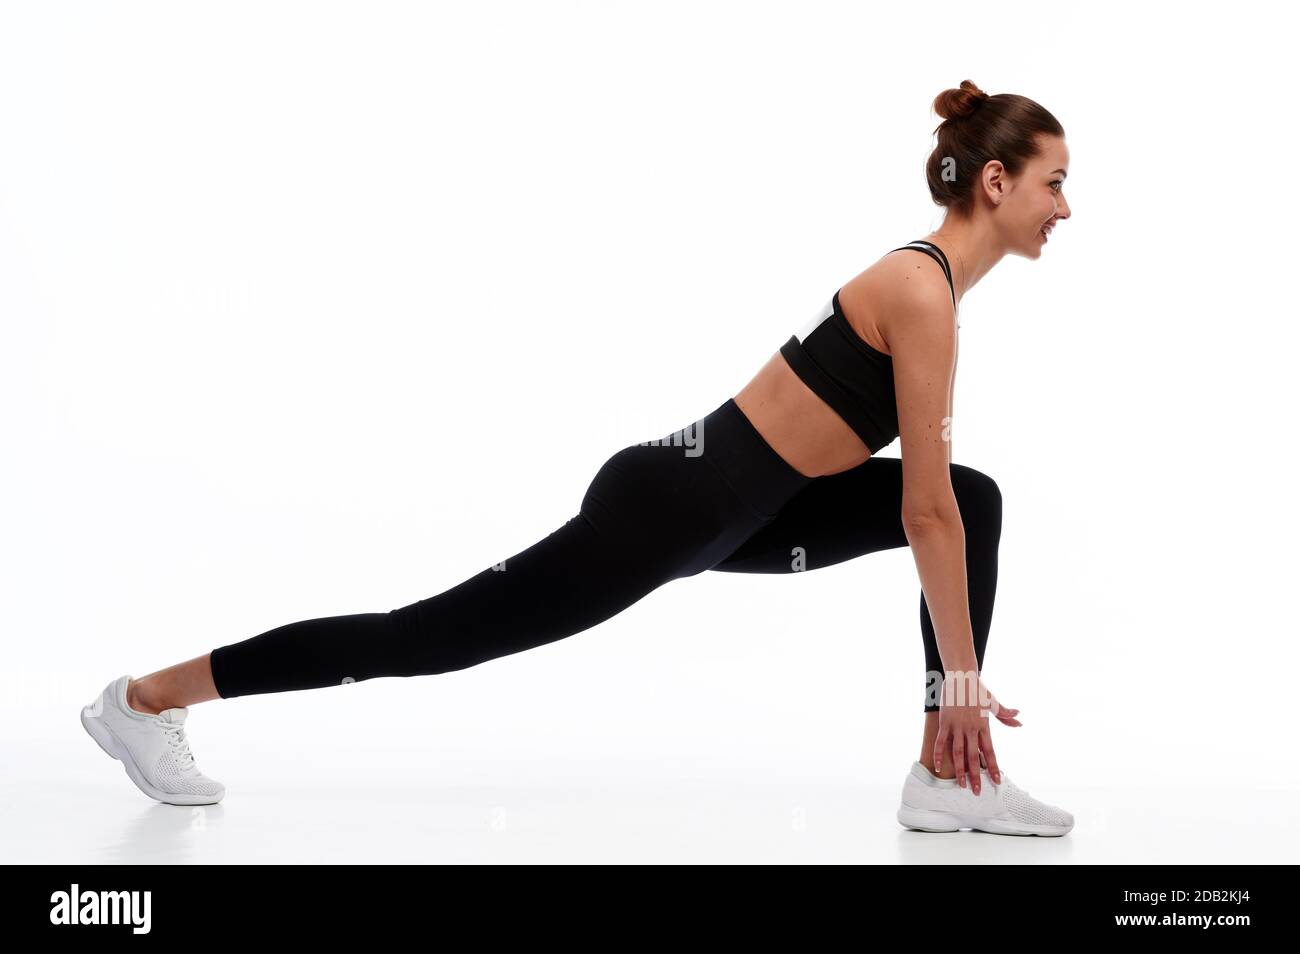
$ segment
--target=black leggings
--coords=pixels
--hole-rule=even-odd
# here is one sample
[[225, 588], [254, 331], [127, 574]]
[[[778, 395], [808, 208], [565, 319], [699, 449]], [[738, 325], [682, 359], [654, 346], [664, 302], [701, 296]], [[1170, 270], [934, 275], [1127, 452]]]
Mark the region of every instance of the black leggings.
[[[797, 472], [774, 451], [730, 398], [707, 416], [665, 437], [623, 448], [603, 464], [587, 488], [578, 513], [542, 540], [437, 595], [385, 613], [365, 613], [297, 621], [211, 651], [213, 682], [222, 698], [325, 687], [377, 677], [431, 675], [462, 669], [579, 633], [619, 613], [665, 583], [709, 570], [779, 574], [830, 566], [867, 553], [908, 545], [901, 520], [902, 476], [900, 459], [873, 457], [854, 469], [813, 479]], [[964, 465], [951, 464], [951, 477], [965, 531], [969, 605], [977, 656], [981, 669], [994, 606], [1001, 521], [1001, 495], [993, 479]], [[925, 712], [937, 711], [943, 666], [923, 593], [919, 613], [926, 661]]]

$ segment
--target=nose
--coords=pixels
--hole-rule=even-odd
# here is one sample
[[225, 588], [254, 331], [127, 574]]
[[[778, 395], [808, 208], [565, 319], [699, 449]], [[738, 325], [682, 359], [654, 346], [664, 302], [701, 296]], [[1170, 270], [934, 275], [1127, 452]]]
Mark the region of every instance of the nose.
[[1058, 208], [1056, 216], [1057, 219], [1068, 219], [1071, 214], [1070, 207], [1063, 194], [1058, 196]]

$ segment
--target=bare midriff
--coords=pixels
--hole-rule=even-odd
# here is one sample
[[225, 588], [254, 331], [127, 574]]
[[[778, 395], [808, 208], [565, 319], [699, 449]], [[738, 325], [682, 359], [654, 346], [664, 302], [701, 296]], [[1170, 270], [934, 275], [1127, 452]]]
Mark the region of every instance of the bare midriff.
[[[810, 477], [825, 476], [853, 468], [868, 460], [871, 454], [867, 446], [845, 421], [798, 377], [778, 350], [743, 389], [734, 396], [734, 400], [759, 433], [784, 460], [800, 473]], [[862, 297], [865, 273], [840, 289], [840, 303], [849, 322], [866, 341], [882, 353], [889, 353]]]

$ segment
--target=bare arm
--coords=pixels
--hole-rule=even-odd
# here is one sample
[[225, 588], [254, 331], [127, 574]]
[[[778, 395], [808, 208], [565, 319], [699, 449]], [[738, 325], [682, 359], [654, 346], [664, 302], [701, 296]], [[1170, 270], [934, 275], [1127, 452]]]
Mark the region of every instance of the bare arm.
[[998, 715], [1002, 707], [988, 692], [979, 673], [969, 612], [964, 528], [951, 482], [951, 409], [957, 350], [956, 320], [944, 282], [901, 282], [894, 313], [899, 315], [888, 341], [893, 355], [902, 452], [904, 529], [919, 572], [944, 668], [945, 690], [940, 706], [934, 752], [935, 766], [940, 766], [949, 750], [959, 784], [980, 794], [982, 758], [995, 782], [1001, 781], [986, 712], [995, 713], [1004, 724], [1017, 725], [1014, 709]]
[[956, 323], [947, 284], [908, 282], [899, 291], [898, 312], [889, 340], [894, 368], [902, 454], [903, 489], [902, 520], [934, 627], [945, 671], [975, 672], [978, 668], [969, 609], [964, 528], [952, 486], [950, 425], [957, 350]]

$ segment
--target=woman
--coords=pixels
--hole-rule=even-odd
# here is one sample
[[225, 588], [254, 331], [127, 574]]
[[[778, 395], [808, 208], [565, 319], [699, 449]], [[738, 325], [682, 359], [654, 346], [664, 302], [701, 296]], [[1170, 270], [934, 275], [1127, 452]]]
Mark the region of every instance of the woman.
[[[910, 829], [1061, 835], [1074, 825], [1070, 814], [1032, 799], [1000, 772], [990, 737], [988, 713], [1015, 727], [1017, 710], [1001, 707], [978, 679], [993, 613], [1001, 519], [1001, 496], [992, 478], [950, 460], [949, 428], [957, 351], [956, 312], [958, 300], [1008, 252], [1036, 259], [1054, 224], [1070, 215], [1062, 190], [1069, 159], [1062, 127], [1044, 108], [1022, 96], [986, 94], [968, 80], [936, 97], [937, 145], [925, 168], [932, 198], [947, 211], [940, 229], [885, 255], [837, 291], [738, 394], [680, 431], [618, 450], [595, 474], [575, 516], [542, 540], [440, 594], [391, 611], [297, 621], [138, 679], [120, 676], [81, 714], [84, 726], [148, 796], [177, 805], [220, 801], [225, 788], [198, 771], [183, 728], [189, 705], [216, 698], [317, 688], [384, 676], [411, 676], [450, 672], [560, 639], [596, 626], [667, 582], [706, 571], [787, 573], [827, 566], [883, 549], [911, 546], [922, 586], [920, 616], [927, 668], [923, 748], [906, 779], [897, 820]], [[873, 456], [900, 436], [902, 460]]]

